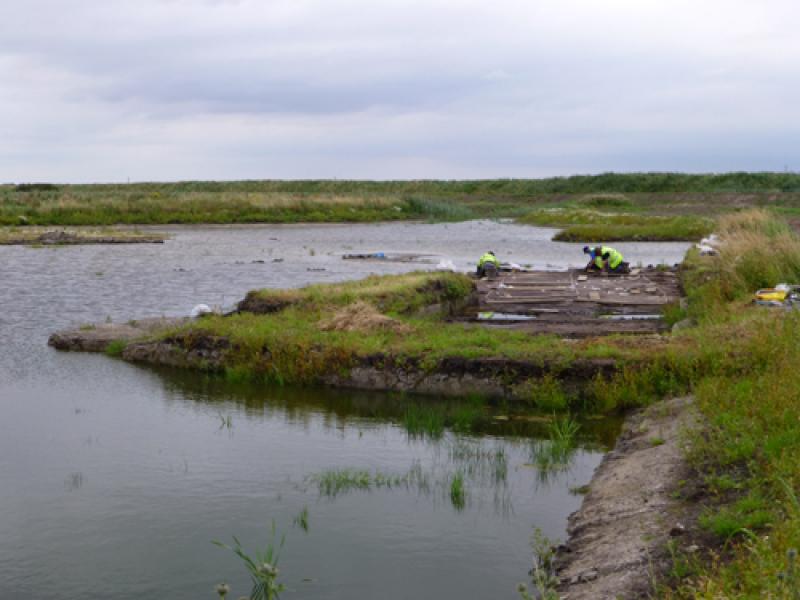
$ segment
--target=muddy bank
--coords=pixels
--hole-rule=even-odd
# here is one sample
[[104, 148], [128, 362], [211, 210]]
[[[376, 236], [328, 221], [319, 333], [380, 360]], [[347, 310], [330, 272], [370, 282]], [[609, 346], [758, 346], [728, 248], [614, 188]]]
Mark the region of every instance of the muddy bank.
[[161, 235], [122, 231], [105, 231], [57, 230], [39, 231], [26, 229], [0, 231], [0, 245], [71, 245], [94, 244], [125, 244], [148, 243], [164, 243], [165, 237]]
[[680, 448], [679, 430], [692, 422], [691, 398], [679, 398], [658, 403], [631, 416], [614, 450], [606, 455], [593, 478], [581, 508], [569, 518], [567, 543], [559, 548], [555, 566], [560, 583], [558, 590], [564, 600], [605, 600], [646, 598], [650, 596], [653, 583], [670, 565], [666, 544], [672, 538], [680, 545], [693, 521], [690, 507], [674, 496], [681, 482], [689, 478], [690, 472]]
[[[413, 358], [378, 354], [364, 357], [351, 357], [346, 367], [319, 373], [311, 382], [342, 388], [382, 391], [397, 391], [458, 397], [470, 394], [480, 394], [489, 398], [527, 400], [533, 385], [545, 376], [556, 376], [567, 392], [579, 395], [586, 385], [598, 377], [609, 378], [618, 371], [618, 364], [612, 359], [575, 360], [567, 366], [497, 358], [467, 359], [456, 357], [442, 359], [432, 366]], [[224, 371], [228, 354], [237, 351], [226, 338], [214, 336], [174, 336], [156, 342], [142, 341], [129, 343], [122, 352], [122, 358], [129, 361], [164, 366], [220, 372]], [[270, 363], [271, 353], [266, 347], [262, 351], [265, 373]]]
[[126, 344], [152, 336], [184, 323], [188, 319], [182, 318], [171, 318], [162, 317], [127, 321], [127, 323], [110, 323], [88, 324], [54, 333], [49, 337], [48, 344], [59, 350], [93, 352], [105, 352], [112, 343], [119, 342]]
[[[351, 358], [337, 368], [319, 372], [310, 382], [342, 388], [462, 396], [474, 393], [497, 399], [529, 399], [533, 386], [544, 377], [556, 376], [566, 392], [579, 395], [585, 386], [598, 377], [611, 378], [620, 368], [615, 360], [606, 358], [574, 360], [567, 365], [544, 361], [538, 362], [497, 358], [468, 359], [454, 356], [440, 360], [434, 365], [424, 364], [420, 359], [382, 354]], [[237, 349], [228, 339], [219, 336], [178, 333], [159, 339], [152, 339], [189, 320], [174, 318], [136, 320], [125, 324], [107, 324], [89, 325], [54, 333], [47, 343], [60, 350], [103, 352], [113, 343], [120, 343], [120, 358], [133, 362], [214, 372], [224, 372], [227, 365], [232, 364]], [[268, 347], [260, 351], [266, 373], [272, 356]], [[324, 353], [321, 348], [310, 353]]]

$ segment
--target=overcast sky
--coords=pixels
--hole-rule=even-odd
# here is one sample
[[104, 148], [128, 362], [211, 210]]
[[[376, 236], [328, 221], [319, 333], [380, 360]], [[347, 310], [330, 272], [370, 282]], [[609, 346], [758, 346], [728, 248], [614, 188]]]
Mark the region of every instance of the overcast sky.
[[656, 171], [800, 170], [800, 4], [794, 1], [678, 0], [75, 0], [0, 0], [0, 181], [108, 182], [183, 179], [355, 178], [366, 179], [532, 177], [611, 171]]

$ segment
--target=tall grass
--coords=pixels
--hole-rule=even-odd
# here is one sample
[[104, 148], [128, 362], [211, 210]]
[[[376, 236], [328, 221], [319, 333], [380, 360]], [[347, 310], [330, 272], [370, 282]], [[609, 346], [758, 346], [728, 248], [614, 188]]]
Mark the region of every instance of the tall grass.
[[[800, 464], [796, 457], [800, 442], [799, 400], [800, 374], [800, 313], [749, 306], [747, 302], [756, 288], [781, 282], [800, 283], [800, 241], [787, 227], [763, 212], [747, 212], [723, 219], [720, 224], [721, 250], [717, 257], [694, 257], [687, 282], [695, 312], [702, 319], [694, 337], [705, 347], [689, 376], [703, 424], [689, 438], [689, 460], [705, 482], [706, 506], [699, 522], [724, 545], [724, 558], [698, 563], [691, 572], [672, 582], [671, 589], [663, 590], [662, 596], [674, 598], [792, 597], [798, 590], [788, 587], [786, 573], [787, 556], [800, 546], [800, 504], [797, 499], [800, 486]], [[723, 331], [728, 331], [725, 339], [717, 336]]]
[[193, 181], [170, 183], [67, 185], [40, 183], [0, 186], [0, 224], [77, 225], [200, 223], [239, 223], [350, 222], [405, 219], [458, 220], [479, 217], [518, 217], [533, 207], [578, 199], [585, 206], [608, 209], [632, 209], [641, 204], [657, 209], [673, 204], [684, 210], [690, 204], [697, 211], [728, 210], [727, 200], [718, 196], [750, 194], [744, 201], [752, 205], [771, 203], [787, 208], [800, 206], [800, 175], [793, 173], [736, 173], [691, 175], [676, 173], [603, 174], [543, 179], [374, 181], [322, 180], [290, 181]]

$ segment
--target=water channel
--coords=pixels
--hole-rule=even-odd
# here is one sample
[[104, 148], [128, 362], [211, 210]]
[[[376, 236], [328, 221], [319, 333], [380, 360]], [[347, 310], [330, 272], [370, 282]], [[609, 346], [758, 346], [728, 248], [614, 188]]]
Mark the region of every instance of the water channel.
[[[527, 579], [533, 526], [554, 538], [563, 538], [567, 515], [579, 506], [581, 498], [570, 490], [587, 482], [614, 435], [615, 423], [585, 423], [581, 446], [568, 467], [546, 477], [531, 464], [530, 445], [543, 431], [537, 421], [507, 420], [502, 406], [495, 408], [481, 428], [467, 434], [447, 431], [439, 438], [409, 436], [402, 424], [404, 410], [416, 400], [389, 395], [317, 389], [272, 389], [230, 384], [200, 375], [147, 369], [99, 355], [60, 353], [45, 346], [50, 332], [76, 323], [186, 314], [198, 303], [228, 307], [256, 287], [290, 287], [436, 266], [442, 259], [468, 271], [479, 254], [493, 248], [502, 259], [546, 269], [584, 264], [579, 244], [551, 243], [552, 230], [492, 222], [381, 225], [184, 227], [160, 228], [171, 237], [165, 245], [85, 246], [50, 248], [0, 247], [0, 411], [0, 597], [81, 599], [214, 598], [213, 584], [228, 580], [234, 598], [248, 593], [247, 573], [235, 557], [210, 542], [237, 536], [250, 551], [267, 545], [272, 522], [286, 538], [279, 565], [288, 598], [516, 598], [516, 584]], [[324, 493], [314, 477], [333, 469], [360, 469], [405, 479], [390, 487]], [[679, 262], [687, 244], [619, 244], [614, 244], [634, 263]], [[426, 253], [426, 262], [344, 261], [342, 253]], [[465, 475], [466, 502], [458, 507], [449, 496], [449, 482], [456, 471]], [[307, 508], [308, 532], [293, 522]]]

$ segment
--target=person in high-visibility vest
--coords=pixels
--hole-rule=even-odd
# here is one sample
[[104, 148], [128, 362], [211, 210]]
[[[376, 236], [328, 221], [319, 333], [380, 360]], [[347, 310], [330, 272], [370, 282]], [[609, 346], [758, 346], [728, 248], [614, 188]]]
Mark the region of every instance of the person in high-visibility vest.
[[499, 269], [500, 263], [493, 251], [486, 251], [480, 258], [477, 264], [477, 277], [483, 277], [489, 275], [495, 275]]
[[586, 267], [586, 270], [602, 270], [610, 272], [625, 272], [629, 264], [624, 262], [624, 257], [620, 252], [613, 248], [605, 246], [591, 247], [585, 245], [583, 252], [590, 255], [590, 260]]

